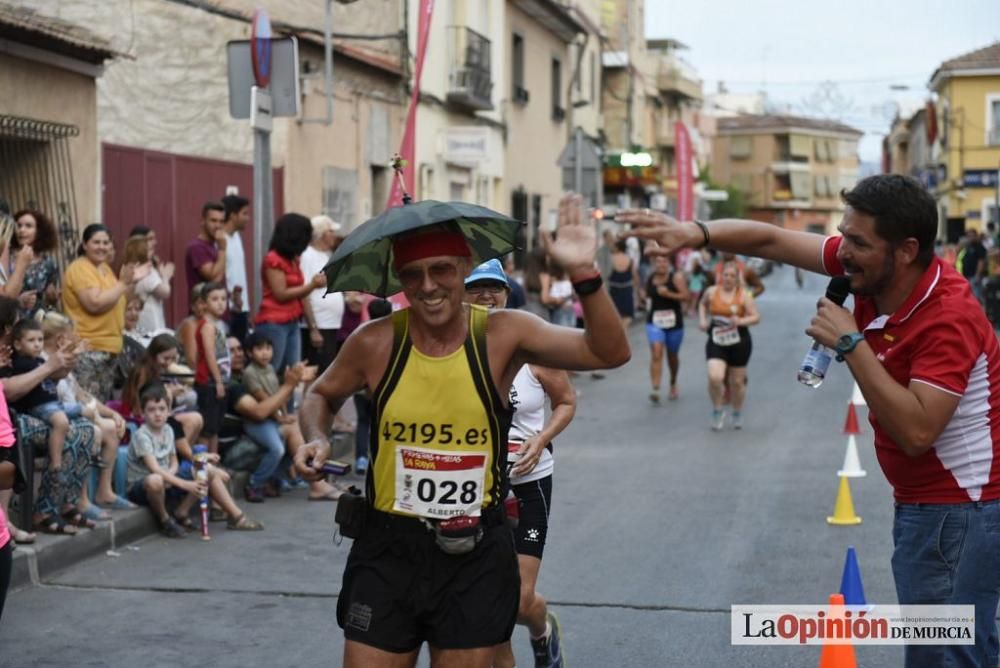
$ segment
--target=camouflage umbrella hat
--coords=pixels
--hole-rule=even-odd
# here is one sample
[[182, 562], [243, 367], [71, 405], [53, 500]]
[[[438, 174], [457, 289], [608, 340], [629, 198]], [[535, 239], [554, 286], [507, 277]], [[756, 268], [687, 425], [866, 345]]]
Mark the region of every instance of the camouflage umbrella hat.
[[397, 235], [435, 224], [448, 223], [463, 234], [471, 252], [475, 265], [514, 251], [521, 222], [482, 206], [460, 202], [441, 202], [430, 199], [389, 209], [378, 216], [367, 221], [350, 233], [338, 247], [324, 270], [329, 291], [359, 291], [383, 297], [399, 292], [402, 288], [392, 268], [393, 262], [392, 239]]

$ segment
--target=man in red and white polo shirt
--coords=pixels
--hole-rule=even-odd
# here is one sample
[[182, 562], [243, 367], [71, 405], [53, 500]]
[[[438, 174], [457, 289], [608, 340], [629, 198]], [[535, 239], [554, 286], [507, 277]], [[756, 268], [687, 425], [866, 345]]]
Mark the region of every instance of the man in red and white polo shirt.
[[854, 314], [823, 298], [806, 334], [836, 350], [849, 367], [868, 403], [879, 463], [894, 489], [896, 504], [892, 566], [899, 604], [959, 604], [976, 605], [976, 645], [906, 646], [906, 667], [997, 666], [999, 643], [995, 620], [1000, 594], [1000, 350], [995, 333], [965, 279], [933, 254], [939, 219], [934, 199], [915, 179], [897, 175], [879, 175], [864, 179], [841, 196], [847, 208], [836, 237], [789, 231], [770, 224], [738, 220], [680, 223], [660, 214], [636, 210], [617, 213], [616, 221], [632, 225], [634, 235], [659, 242], [655, 254], [705, 246], [785, 262], [819, 273], [848, 276], [855, 299]]

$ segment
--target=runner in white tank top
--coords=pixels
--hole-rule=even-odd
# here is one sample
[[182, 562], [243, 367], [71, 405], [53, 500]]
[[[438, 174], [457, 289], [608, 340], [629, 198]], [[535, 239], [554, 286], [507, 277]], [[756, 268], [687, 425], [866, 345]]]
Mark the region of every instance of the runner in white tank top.
[[[516, 463], [521, 447], [527, 440], [540, 434], [544, 428], [546, 395], [541, 383], [532, 370], [531, 365], [524, 365], [518, 372], [511, 386], [509, 399], [511, 407], [514, 411], [509, 437], [511, 448], [509, 463]], [[551, 475], [554, 467], [554, 461], [550, 448], [542, 448], [538, 461], [533, 470], [522, 475], [515, 475], [512, 470], [510, 481], [512, 486], [536, 481]]]
[[[555, 614], [548, 611], [545, 601], [535, 590], [547, 533], [552, 484], [553, 458], [549, 443], [569, 424], [575, 412], [576, 396], [567, 372], [533, 365], [524, 365], [519, 369], [511, 386], [509, 398], [513, 416], [508, 440], [511, 488], [520, 503], [519, 522], [515, 534], [521, 580], [521, 587], [518, 622], [528, 627], [536, 666], [564, 666], [559, 625]], [[467, 301], [493, 309], [505, 308], [510, 287], [499, 261], [492, 260], [476, 268], [465, 281]], [[509, 668], [515, 665], [509, 642], [496, 653], [493, 665], [497, 668]], [[545, 402], [547, 397], [551, 405], [550, 421], [545, 424]]]

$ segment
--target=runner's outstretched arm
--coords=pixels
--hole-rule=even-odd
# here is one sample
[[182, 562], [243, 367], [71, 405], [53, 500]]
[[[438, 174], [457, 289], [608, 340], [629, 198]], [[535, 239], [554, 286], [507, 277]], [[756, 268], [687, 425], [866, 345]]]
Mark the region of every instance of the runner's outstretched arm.
[[[711, 247], [718, 250], [764, 258], [787, 263], [818, 273], [825, 273], [822, 260], [823, 235], [782, 229], [773, 224], [747, 220], [731, 219], [721, 219], [705, 223], [709, 233]], [[701, 229], [698, 225], [680, 222], [664, 214], [643, 209], [630, 209], [617, 213], [614, 221], [631, 226], [630, 234], [639, 238], [655, 241], [658, 246], [646, 250], [648, 255], [664, 255], [682, 248], [702, 248], [706, 243]]]

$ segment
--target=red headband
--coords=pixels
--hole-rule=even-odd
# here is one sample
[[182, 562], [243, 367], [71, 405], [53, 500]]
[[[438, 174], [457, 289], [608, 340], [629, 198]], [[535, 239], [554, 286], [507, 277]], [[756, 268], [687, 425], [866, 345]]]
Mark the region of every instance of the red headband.
[[393, 266], [397, 272], [405, 265], [411, 262], [434, 256], [447, 256], [472, 257], [463, 233], [450, 231], [435, 231], [407, 237], [393, 241]]

